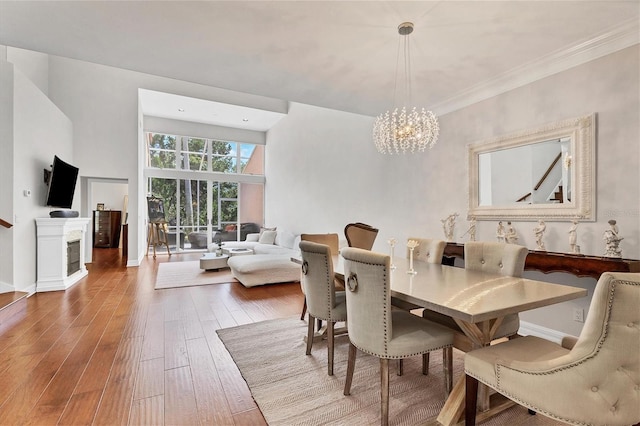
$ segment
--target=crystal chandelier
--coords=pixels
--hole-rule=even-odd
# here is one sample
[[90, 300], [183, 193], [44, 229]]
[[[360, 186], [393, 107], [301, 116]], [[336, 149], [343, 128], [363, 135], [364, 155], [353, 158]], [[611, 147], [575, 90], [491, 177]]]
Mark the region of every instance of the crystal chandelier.
[[[436, 117], [431, 111], [427, 111], [423, 108], [407, 107], [407, 103], [411, 105], [411, 88], [409, 36], [413, 31], [413, 23], [406, 22], [399, 25], [398, 30], [402, 40], [404, 63], [404, 106], [387, 111], [376, 118], [373, 129], [373, 137], [377, 150], [384, 154], [397, 154], [409, 152], [413, 153], [417, 151], [421, 152], [436, 144], [439, 133], [439, 125]], [[398, 65], [396, 71], [396, 84], [395, 91], [397, 97], [398, 85]], [[400, 55], [398, 51], [398, 62]]]

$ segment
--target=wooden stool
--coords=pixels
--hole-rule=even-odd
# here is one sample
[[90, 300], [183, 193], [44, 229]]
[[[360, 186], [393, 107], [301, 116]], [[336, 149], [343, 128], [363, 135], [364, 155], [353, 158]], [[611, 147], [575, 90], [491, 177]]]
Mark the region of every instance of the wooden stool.
[[156, 258], [156, 246], [165, 246], [167, 250], [168, 255], [171, 256], [171, 254], [167, 238], [168, 230], [167, 223], [163, 221], [156, 222], [150, 222], [148, 228], [148, 234], [147, 257], [149, 253], [149, 247], [153, 245], [153, 257]]

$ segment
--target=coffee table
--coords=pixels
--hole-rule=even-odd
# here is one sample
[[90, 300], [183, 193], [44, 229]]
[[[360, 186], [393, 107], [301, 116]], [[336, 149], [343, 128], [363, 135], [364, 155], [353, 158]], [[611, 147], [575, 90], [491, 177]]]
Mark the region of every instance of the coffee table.
[[228, 255], [230, 257], [244, 255], [251, 255], [254, 253], [252, 249], [242, 248], [223, 248], [222, 250], [224, 255]]
[[230, 255], [223, 254], [217, 257], [215, 253], [205, 253], [200, 259], [200, 269], [209, 270], [217, 270], [223, 268], [227, 268], [227, 262]]

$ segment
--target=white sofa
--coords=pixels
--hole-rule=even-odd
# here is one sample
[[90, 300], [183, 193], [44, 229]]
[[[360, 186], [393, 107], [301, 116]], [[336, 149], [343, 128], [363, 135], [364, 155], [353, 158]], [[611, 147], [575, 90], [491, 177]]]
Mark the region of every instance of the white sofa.
[[[267, 235], [260, 240], [260, 234], [248, 234], [246, 241], [236, 242], [223, 242], [223, 248], [247, 248], [253, 250], [254, 254], [250, 255], [233, 256], [229, 258], [228, 264], [234, 277], [240, 281], [245, 287], [250, 287], [267, 284], [290, 282], [300, 282], [300, 266], [290, 260], [292, 256], [299, 257], [299, 247], [300, 237], [285, 230], [276, 230], [275, 239], [267, 238], [273, 234]], [[212, 251], [217, 248], [217, 244], [211, 244], [208, 249]]]

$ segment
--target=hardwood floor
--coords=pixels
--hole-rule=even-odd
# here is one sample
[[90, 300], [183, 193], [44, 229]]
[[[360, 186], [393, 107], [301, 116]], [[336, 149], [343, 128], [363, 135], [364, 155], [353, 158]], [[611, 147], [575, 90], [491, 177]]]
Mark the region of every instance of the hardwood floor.
[[139, 268], [126, 268], [118, 249], [95, 249], [89, 275], [69, 290], [61, 292], [38, 293], [27, 299], [27, 308], [0, 325], [0, 424], [73, 425], [77, 424], [260, 425], [265, 422], [237, 368], [216, 333], [215, 329], [299, 314], [303, 299], [299, 284], [282, 284], [250, 288], [234, 283], [161, 290], [153, 290], [158, 264], [164, 261], [196, 260], [200, 254], [146, 257]]

